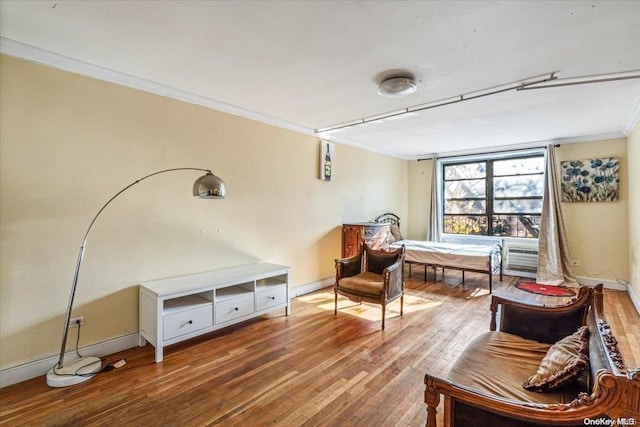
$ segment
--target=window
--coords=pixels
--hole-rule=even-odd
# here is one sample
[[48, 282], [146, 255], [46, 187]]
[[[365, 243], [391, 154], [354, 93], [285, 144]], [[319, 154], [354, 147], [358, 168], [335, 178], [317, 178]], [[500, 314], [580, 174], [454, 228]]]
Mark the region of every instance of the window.
[[478, 156], [468, 160], [442, 161], [443, 221], [443, 232], [453, 234], [501, 236], [531, 238], [538, 237], [544, 187], [544, 154], [539, 152], [521, 157], [493, 158], [482, 158]]

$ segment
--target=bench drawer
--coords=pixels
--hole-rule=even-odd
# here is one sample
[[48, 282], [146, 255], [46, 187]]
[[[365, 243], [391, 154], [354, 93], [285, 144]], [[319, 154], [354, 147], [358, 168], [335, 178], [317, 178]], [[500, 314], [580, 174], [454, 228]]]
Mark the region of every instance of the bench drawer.
[[216, 324], [225, 322], [250, 314], [254, 312], [254, 294], [248, 294], [246, 295], [216, 303], [215, 310], [215, 318]]
[[213, 324], [213, 305], [209, 304], [202, 306], [170, 314], [164, 316], [163, 325], [163, 337], [165, 341], [197, 330], [212, 326]]
[[257, 292], [256, 293], [256, 311], [264, 310], [270, 307], [275, 306], [286, 303], [286, 286], [280, 286]]

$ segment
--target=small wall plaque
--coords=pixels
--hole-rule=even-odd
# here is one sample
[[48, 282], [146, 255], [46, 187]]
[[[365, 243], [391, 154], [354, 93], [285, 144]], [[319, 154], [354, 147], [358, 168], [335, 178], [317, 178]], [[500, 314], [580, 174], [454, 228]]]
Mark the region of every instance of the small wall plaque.
[[331, 181], [334, 176], [334, 158], [335, 160], [334, 144], [330, 142], [320, 140], [320, 179], [324, 181]]

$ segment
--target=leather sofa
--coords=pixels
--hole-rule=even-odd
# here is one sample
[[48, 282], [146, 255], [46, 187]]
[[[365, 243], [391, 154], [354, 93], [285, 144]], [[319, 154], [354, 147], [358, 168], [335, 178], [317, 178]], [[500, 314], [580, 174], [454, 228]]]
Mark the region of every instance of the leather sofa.
[[[436, 413], [442, 395], [444, 399], [444, 426], [482, 427], [487, 426], [519, 427], [538, 426], [631, 425], [640, 424], [640, 370], [628, 370], [617, 348], [617, 343], [603, 315], [602, 284], [594, 288], [580, 287], [578, 294], [570, 303], [557, 306], [534, 306], [507, 299], [496, 295], [492, 295], [490, 330], [474, 340], [457, 360], [448, 374], [442, 378], [428, 372], [425, 377], [425, 402], [427, 406], [427, 427], [436, 427]], [[570, 364], [562, 369], [555, 367], [551, 372], [548, 365], [568, 341], [575, 344]], [[535, 383], [543, 373], [551, 381]]]

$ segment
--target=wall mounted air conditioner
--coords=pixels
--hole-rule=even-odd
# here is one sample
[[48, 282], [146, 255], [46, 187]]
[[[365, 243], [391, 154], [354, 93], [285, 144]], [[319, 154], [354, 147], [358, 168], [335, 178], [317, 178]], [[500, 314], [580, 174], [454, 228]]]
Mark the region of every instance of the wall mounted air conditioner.
[[538, 263], [538, 250], [537, 246], [527, 245], [523, 245], [515, 243], [507, 243], [504, 248], [505, 252], [505, 263], [504, 265], [506, 269], [514, 271], [531, 272], [536, 272]]

